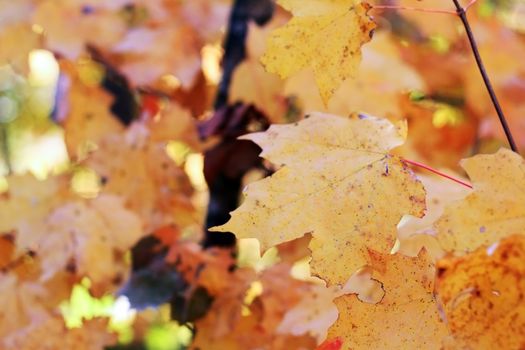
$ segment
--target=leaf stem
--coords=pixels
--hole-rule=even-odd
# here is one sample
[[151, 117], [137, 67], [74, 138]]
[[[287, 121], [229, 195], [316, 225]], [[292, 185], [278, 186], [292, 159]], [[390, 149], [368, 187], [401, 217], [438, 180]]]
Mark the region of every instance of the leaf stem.
[[373, 4], [372, 9], [377, 9], [382, 10], [380, 9], [389, 10], [404, 10], [421, 12], [434, 13], [445, 14], [456, 15], [455, 11], [446, 10], [442, 9], [437, 9], [423, 8], [411, 7], [395, 5], [374, 5]]
[[[462, 7], [458, 0], [453, 0], [457, 10], [456, 12], [463, 24], [478, 67], [497, 114], [511, 148], [514, 152], [518, 153], [518, 149], [515, 142], [501, 107], [497, 97], [487, 73], [481, 57], [469, 22], [467, 18], [466, 9]], [[471, 1], [467, 7], [467, 8], [476, 2], [475, 1]]]
[[402, 158], [401, 159], [401, 160], [407, 163], [424, 169], [434, 173], [438, 175], [453, 181], [466, 187], [472, 189], [473, 187], [472, 185], [466, 182], [456, 178], [450, 175], [448, 175], [442, 172], [427, 165], [414, 161]]

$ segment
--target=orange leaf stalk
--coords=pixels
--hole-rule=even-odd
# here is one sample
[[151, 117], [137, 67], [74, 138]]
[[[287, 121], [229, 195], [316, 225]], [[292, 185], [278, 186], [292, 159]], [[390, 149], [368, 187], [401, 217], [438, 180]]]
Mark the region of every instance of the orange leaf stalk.
[[470, 184], [454, 177], [446, 174], [442, 172], [427, 165], [414, 161], [402, 158], [403, 161], [414, 166], [416, 166], [432, 172], [438, 175], [451, 180], [464, 186], [471, 189], [474, 187]]

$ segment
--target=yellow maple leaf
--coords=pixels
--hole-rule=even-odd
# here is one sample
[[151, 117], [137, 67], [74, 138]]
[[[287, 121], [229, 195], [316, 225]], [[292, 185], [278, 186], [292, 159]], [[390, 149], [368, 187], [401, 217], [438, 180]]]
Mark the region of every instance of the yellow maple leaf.
[[374, 22], [367, 16], [368, 4], [353, 0], [334, 0], [330, 1], [312, 0], [278, 0], [279, 4], [295, 16], [283, 27], [274, 31], [269, 39], [266, 53], [261, 59], [268, 71], [279, 74], [282, 78], [286, 78], [303, 69], [309, 67], [313, 70], [321, 96], [326, 104], [335, 91], [343, 81], [354, 75], [361, 58], [360, 47], [370, 40], [372, 31], [375, 27]]
[[339, 337], [343, 339], [343, 349], [439, 349], [441, 345], [441, 338], [447, 335], [446, 325], [441, 321], [433, 294], [434, 266], [431, 258], [424, 250], [415, 258], [385, 254], [371, 254], [377, 261], [372, 263], [377, 271], [372, 277], [381, 281], [385, 294], [382, 300], [376, 304], [363, 303], [355, 295], [343, 296], [334, 300], [339, 310], [339, 318], [329, 331], [328, 339]]
[[422, 216], [425, 209], [425, 193], [422, 185], [400, 159], [388, 154], [389, 150], [403, 143], [406, 135], [406, 123], [396, 125], [387, 120], [362, 115], [349, 118], [313, 113], [309, 118], [293, 125], [273, 125], [267, 132], [251, 134], [242, 138], [252, 140], [263, 148], [262, 156], [283, 167], [272, 176], [250, 185], [246, 188], [247, 197], [241, 207], [233, 212], [230, 221], [214, 230], [234, 232], [238, 238], [259, 238], [263, 251], [281, 242], [289, 241], [309, 233], [313, 236], [309, 246], [313, 255], [312, 267], [315, 273], [331, 284], [344, 284], [353, 272], [366, 264], [367, 247], [382, 252], [390, 252], [396, 238], [396, 225], [404, 214]]
[[139, 217], [124, 206], [124, 199], [108, 194], [103, 194], [92, 200], [82, 200], [69, 192], [69, 177], [65, 175], [50, 177], [44, 181], [39, 181], [28, 175], [23, 176], [12, 176], [8, 178], [9, 190], [4, 196], [0, 196], [0, 233], [12, 233], [16, 245], [15, 256], [22, 256], [32, 251], [36, 254], [39, 265], [38, 276], [40, 283], [47, 283], [66, 271], [76, 276], [88, 276], [96, 284], [102, 286], [111, 285], [114, 278], [122, 274], [127, 267], [121, 259], [121, 255], [140, 239], [143, 233], [143, 225]]
[[447, 324], [453, 336], [444, 343], [446, 349], [522, 349], [525, 343], [525, 304], [522, 299], [525, 288], [525, 235], [513, 235], [502, 240], [497, 244], [488, 248], [482, 247], [470, 254], [460, 257], [449, 257], [438, 262], [438, 271], [436, 285], [436, 291], [446, 317]]
[[488, 155], [479, 155], [463, 160], [462, 165], [472, 181], [475, 190], [464, 199], [448, 206], [443, 214], [436, 224], [439, 242], [445, 250], [460, 253], [472, 251], [483, 245], [489, 245], [511, 234], [524, 232], [525, 228], [525, 160], [517, 154], [505, 149], [500, 149], [496, 154]]
[[[374, 34], [374, 39], [362, 49], [362, 62], [354, 78], [349, 79], [342, 83], [330, 100], [328, 104], [324, 104], [315, 85], [315, 78], [313, 72], [307, 71], [300, 72], [287, 80], [285, 84], [284, 95], [292, 95], [298, 98], [305, 111], [320, 111], [340, 115], [344, 115], [351, 111], [365, 111], [370, 114], [382, 116], [392, 120], [399, 119], [398, 116], [404, 115], [398, 103], [400, 91], [425, 91], [425, 83], [416, 70], [402, 60], [398, 43], [399, 39], [389, 33], [379, 31]], [[418, 136], [411, 132], [411, 136]]]

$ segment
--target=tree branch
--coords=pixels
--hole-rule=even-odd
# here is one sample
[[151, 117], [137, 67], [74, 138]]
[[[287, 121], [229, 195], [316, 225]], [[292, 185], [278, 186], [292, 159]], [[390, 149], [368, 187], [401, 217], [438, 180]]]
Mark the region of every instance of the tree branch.
[[518, 153], [518, 149], [515, 142], [501, 107], [486, 71], [486, 70], [481, 57], [469, 22], [468, 21], [466, 11], [461, 5], [458, 0], [453, 0], [455, 7], [456, 5], [457, 14], [460, 18], [463, 24], [478, 67], [497, 114], [501, 123], [510, 146], [513, 151]]

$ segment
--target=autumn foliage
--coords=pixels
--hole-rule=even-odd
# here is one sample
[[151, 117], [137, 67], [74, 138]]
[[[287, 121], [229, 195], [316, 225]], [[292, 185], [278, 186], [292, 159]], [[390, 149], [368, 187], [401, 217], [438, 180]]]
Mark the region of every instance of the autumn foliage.
[[525, 338], [525, 161], [519, 152], [525, 148], [525, 11], [520, 1], [368, 0], [108, 0], [0, 0], [0, 349], [199, 349], [203, 350], [490, 349], [524, 349]]

